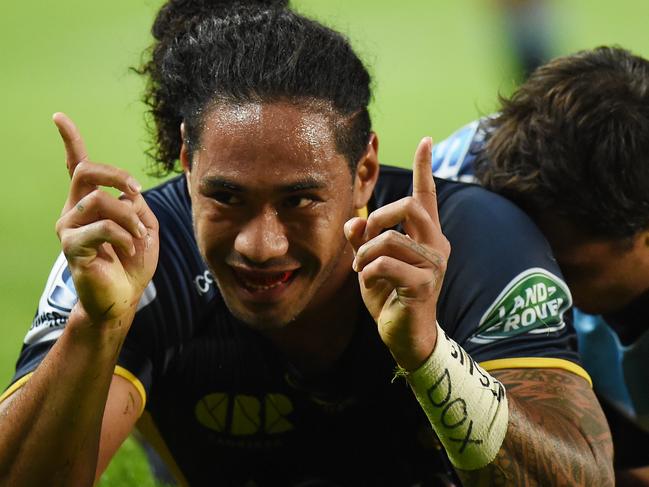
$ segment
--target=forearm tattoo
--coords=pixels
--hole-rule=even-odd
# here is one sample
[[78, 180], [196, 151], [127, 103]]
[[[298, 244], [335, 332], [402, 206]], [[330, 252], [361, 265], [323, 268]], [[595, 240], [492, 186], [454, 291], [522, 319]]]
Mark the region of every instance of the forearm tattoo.
[[585, 380], [572, 373], [556, 369], [511, 369], [491, 372], [505, 385], [510, 402], [509, 426], [504, 442], [495, 460], [483, 469], [472, 471], [457, 471], [465, 486], [537, 486], [541, 487], [558, 486], [599, 486], [613, 485], [612, 463], [613, 451], [608, 425], [592, 390]]

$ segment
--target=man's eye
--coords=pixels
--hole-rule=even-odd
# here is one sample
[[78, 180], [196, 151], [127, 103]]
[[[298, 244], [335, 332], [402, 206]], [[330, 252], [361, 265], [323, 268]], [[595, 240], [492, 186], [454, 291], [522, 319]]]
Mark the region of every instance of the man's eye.
[[290, 208], [306, 208], [314, 202], [313, 198], [305, 196], [290, 196], [285, 201], [285, 205]]
[[212, 199], [224, 205], [232, 206], [236, 206], [242, 204], [242, 199], [235, 194], [227, 192], [217, 192], [210, 195]]

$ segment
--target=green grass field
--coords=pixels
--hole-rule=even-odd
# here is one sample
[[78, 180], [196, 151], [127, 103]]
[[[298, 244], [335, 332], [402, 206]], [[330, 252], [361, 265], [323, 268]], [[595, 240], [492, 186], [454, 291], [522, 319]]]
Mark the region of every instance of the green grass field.
[[[84, 136], [92, 159], [127, 168], [148, 188], [158, 181], [146, 176], [144, 152], [148, 142], [143, 120], [144, 107], [139, 100], [143, 82], [127, 68], [138, 64], [141, 51], [149, 44], [149, 26], [160, 1], [115, 0], [108, 2], [61, 0], [54, 2], [4, 2], [0, 8], [0, 97], [3, 115], [0, 119], [0, 139], [8, 171], [0, 198], [0, 325], [4, 335], [0, 343], [0, 387], [8, 386], [23, 337], [28, 328], [51, 265], [60, 248], [53, 227], [66, 196], [68, 182], [63, 149], [50, 116], [56, 111], [65, 111], [77, 122]], [[381, 161], [408, 167], [415, 146], [423, 135], [439, 140], [464, 123], [496, 107], [497, 93], [509, 93], [514, 86], [513, 63], [496, 0], [407, 0], [402, 3], [377, 0], [295, 0], [295, 7], [346, 33], [370, 67], [374, 77], [375, 95], [371, 109], [375, 128], [379, 136]], [[617, 44], [649, 57], [649, 38], [645, 35], [649, 4], [646, 0], [557, 0], [553, 5], [554, 48], [557, 55], [602, 44]], [[101, 486], [152, 486], [138, 447], [128, 440], [104, 476]]]

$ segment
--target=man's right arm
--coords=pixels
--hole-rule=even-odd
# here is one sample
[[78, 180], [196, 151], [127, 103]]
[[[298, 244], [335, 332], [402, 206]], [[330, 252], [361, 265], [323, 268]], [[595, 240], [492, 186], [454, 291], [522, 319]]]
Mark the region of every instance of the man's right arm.
[[[65, 145], [67, 165], [71, 181], [68, 197], [56, 227], [78, 300], [72, 309], [62, 333], [27, 382], [5, 407], [0, 418], [0, 485], [21, 486], [45, 485], [52, 486], [92, 486], [97, 472], [103, 470], [117, 447], [131, 430], [139, 412], [134, 406], [122, 419], [116, 413], [115, 403], [125, 392], [119, 387], [109, 396], [109, 390], [120, 351], [134, 317], [138, 303], [156, 268], [158, 257], [158, 221], [140, 193], [140, 186], [126, 171], [89, 161], [83, 140], [76, 127], [68, 117], [60, 113], [53, 116]], [[110, 187], [122, 192], [121, 198], [115, 198], [100, 187]], [[108, 399], [107, 427], [102, 429], [102, 420]]]
[[38, 485], [91, 486], [106, 467], [114, 454], [131, 431], [140, 414], [142, 399], [133, 385], [121, 377], [113, 375], [116, 358], [122, 339], [114, 334], [97, 334], [85, 327], [75, 328], [72, 316], [70, 323], [26, 384], [0, 403], [0, 486], [29, 486]]

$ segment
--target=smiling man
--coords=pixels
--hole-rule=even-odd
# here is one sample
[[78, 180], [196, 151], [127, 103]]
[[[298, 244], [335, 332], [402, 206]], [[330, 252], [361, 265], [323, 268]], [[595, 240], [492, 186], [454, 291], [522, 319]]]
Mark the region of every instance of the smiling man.
[[[572, 344], [575, 333], [563, 317], [572, 300], [544, 240], [526, 215], [507, 200], [478, 187], [434, 179], [430, 167], [432, 140], [424, 137], [416, 149], [412, 171], [378, 164], [378, 136], [370, 129], [370, 75], [342, 35], [288, 9], [284, 2], [228, 2], [173, 0], [162, 6], [152, 30], [156, 41], [142, 72], [149, 77], [147, 99], [156, 123], [156, 157], [163, 171], [179, 167], [183, 173], [145, 192], [124, 170], [90, 161], [77, 126], [63, 113], [53, 116], [66, 147], [71, 186], [57, 229], [62, 247], [19, 358], [16, 373], [0, 404], [0, 482], [13, 486], [93, 484], [123, 440], [137, 427], [181, 485], [307, 486], [566, 485], [612, 485], [612, 455], [607, 424]], [[124, 192], [118, 199], [101, 190], [105, 185]]]
[[[216, 278], [220, 292], [228, 307], [238, 318], [258, 330], [279, 328], [301, 315], [309, 322], [313, 319], [306, 310], [318, 310], [340, 295], [349, 294], [344, 284], [350, 280], [350, 249], [340, 230], [358, 207], [364, 207], [372, 188], [364, 185], [359, 195], [354, 195], [347, 160], [337, 149], [329, 127], [336, 114], [312, 102], [297, 106], [292, 102], [269, 104], [226, 105], [214, 111], [205, 121], [201, 149], [191, 157], [188, 147], [181, 151], [181, 161], [188, 175], [197, 243]], [[261, 172], [269, 160], [273, 166]]]

